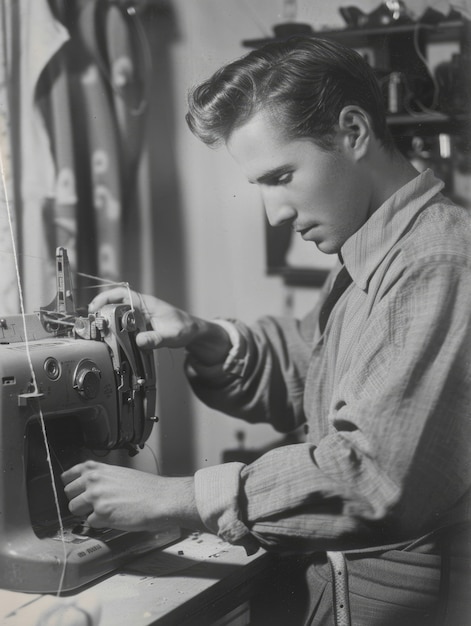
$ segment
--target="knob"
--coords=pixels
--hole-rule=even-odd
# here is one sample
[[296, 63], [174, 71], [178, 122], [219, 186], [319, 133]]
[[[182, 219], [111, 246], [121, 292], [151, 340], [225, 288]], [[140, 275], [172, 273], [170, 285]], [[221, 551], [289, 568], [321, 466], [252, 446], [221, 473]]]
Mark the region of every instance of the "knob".
[[84, 360], [79, 363], [76, 369], [74, 377], [74, 387], [83, 398], [90, 400], [96, 398], [100, 390], [100, 386], [101, 372], [94, 362], [90, 360]]
[[133, 310], [129, 310], [124, 313], [122, 319], [122, 323], [123, 329], [129, 332], [135, 332], [137, 329], [137, 324], [134, 312]]
[[44, 369], [48, 377], [52, 380], [56, 380], [60, 377], [61, 373], [61, 367], [58, 361], [53, 357], [48, 357], [44, 363]]

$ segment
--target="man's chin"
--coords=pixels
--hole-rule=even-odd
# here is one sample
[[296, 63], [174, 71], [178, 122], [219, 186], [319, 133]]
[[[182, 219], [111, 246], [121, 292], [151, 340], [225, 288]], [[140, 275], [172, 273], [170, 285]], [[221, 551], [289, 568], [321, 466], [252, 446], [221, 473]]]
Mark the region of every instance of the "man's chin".
[[314, 242], [319, 251], [325, 254], [332, 255], [332, 254], [336, 254], [340, 251], [340, 247], [339, 247], [332, 242], [325, 241], [322, 241], [318, 242]]

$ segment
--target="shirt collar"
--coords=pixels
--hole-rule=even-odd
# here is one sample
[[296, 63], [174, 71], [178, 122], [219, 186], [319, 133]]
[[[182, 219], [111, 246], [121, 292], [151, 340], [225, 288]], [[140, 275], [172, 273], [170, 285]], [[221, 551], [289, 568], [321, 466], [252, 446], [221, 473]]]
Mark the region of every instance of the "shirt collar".
[[444, 183], [435, 177], [431, 170], [427, 169], [398, 190], [376, 210], [363, 226], [346, 241], [342, 248], [341, 253], [346, 267], [355, 282], [361, 289], [366, 290], [370, 278], [387, 254], [408, 229], [417, 216], [434, 196], [443, 188]]

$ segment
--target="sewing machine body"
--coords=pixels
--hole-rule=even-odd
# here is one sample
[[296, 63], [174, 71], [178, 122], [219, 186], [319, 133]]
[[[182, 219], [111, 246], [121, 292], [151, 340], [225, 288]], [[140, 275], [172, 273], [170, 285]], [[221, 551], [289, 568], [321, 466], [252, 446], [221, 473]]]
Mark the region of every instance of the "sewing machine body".
[[[142, 317], [127, 305], [105, 305], [101, 311], [82, 319], [66, 313], [3, 317], [0, 321], [0, 508], [0, 587], [11, 590], [33, 592], [55, 592], [59, 587], [65, 591], [79, 587], [115, 568], [129, 558], [179, 538], [179, 529], [170, 528], [159, 533], [127, 533], [111, 529], [98, 530], [88, 529], [82, 520], [71, 516], [60, 478], [62, 472], [77, 463], [90, 458], [122, 465], [125, 451], [133, 455], [142, 448], [153, 428], [156, 393], [153, 355], [139, 352], [135, 344], [134, 335], [145, 327]], [[60, 248], [58, 265], [60, 271], [68, 260]], [[48, 459], [53, 467], [55, 494]], [[67, 319], [65, 333], [61, 325], [62, 319]], [[60, 508], [60, 522], [56, 505]]]

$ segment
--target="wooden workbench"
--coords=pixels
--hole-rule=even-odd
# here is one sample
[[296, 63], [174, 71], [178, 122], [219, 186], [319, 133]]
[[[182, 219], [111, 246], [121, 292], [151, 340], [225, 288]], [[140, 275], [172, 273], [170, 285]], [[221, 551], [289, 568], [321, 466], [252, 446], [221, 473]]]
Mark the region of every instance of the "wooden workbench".
[[[75, 595], [95, 597], [103, 608], [99, 626], [210, 626], [214, 624], [228, 624], [242, 626], [249, 623], [249, 603], [251, 598], [264, 588], [273, 563], [273, 557], [262, 550], [248, 558], [243, 548], [231, 545], [210, 534], [193, 533], [172, 545], [145, 555]], [[2, 626], [32, 626], [36, 624], [41, 614], [53, 604], [64, 600], [50, 595], [27, 594], [0, 590], [0, 622]]]

